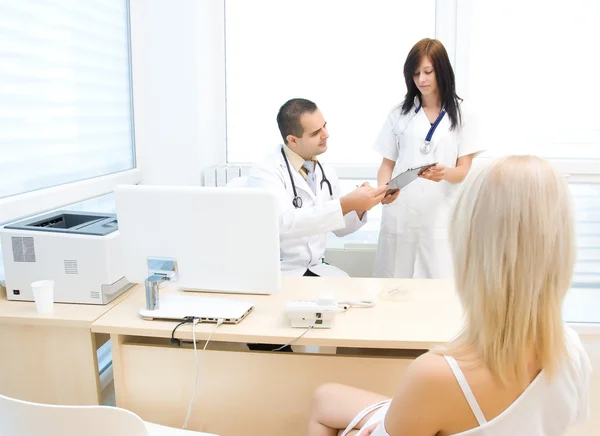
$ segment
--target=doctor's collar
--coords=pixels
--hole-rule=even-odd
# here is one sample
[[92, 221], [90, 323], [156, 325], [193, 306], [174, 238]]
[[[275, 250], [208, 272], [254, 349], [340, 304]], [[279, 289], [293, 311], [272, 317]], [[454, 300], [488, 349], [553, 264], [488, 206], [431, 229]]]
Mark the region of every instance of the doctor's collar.
[[[285, 144], [282, 146], [285, 154], [287, 158], [292, 166], [296, 171], [300, 172], [305, 162], [305, 160], [293, 150]], [[316, 156], [311, 159], [312, 161], [317, 162]]]

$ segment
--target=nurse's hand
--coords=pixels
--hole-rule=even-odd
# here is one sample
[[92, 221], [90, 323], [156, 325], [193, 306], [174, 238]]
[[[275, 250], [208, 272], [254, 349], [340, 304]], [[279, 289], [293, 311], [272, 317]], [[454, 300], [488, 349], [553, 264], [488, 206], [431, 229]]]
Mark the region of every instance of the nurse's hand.
[[387, 189], [384, 197], [381, 203], [385, 205], [393, 203], [398, 197], [400, 192], [400, 189]]
[[419, 175], [419, 177], [430, 180], [435, 182], [439, 182], [445, 179], [446, 172], [446, 168], [443, 164], [438, 164], [430, 168]]

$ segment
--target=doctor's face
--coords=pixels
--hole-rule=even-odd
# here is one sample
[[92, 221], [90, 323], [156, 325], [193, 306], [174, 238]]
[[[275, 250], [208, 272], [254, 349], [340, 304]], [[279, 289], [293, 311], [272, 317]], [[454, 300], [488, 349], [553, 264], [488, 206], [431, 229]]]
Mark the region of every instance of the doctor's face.
[[320, 110], [318, 109], [311, 113], [303, 113], [300, 118], [300, 123], [303, 129], [303, 133], [302, 137], [296, 137], [292, 135], [288, 135], [288, 144], [292, 150], [301, 156], [306, 160], [308, 160], [323, 153], [327, 150], [327, 140], [329, 136], [326, 125], [327, 124]]
[[413, 79], [415, 84], [423, 96], [424, 95], [434, 95], [438, 93], [438, 88], [436, 74], [431, 61], [428, 57], [423, 57], [417, 69], [413, 74]]

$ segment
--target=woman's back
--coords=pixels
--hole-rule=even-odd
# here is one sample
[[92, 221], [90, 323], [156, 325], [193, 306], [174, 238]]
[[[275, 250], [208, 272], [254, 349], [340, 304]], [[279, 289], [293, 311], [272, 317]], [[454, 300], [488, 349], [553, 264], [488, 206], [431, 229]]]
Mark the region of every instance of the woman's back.
[[[566, 341], [569, 357], [563, 360], [552, 378], [548, 380], [544, 371], [539, 372], [524, 390], [516, 383], [502, 385], [487, 368], [479, 367], [469, 368], [458, 363], [460, 368], [454, 370], [450, 378], [456, 381], [447, 398], [441, 400], [451, 405], [447, 410], [447, 423], [439, 436], [462, 434], [472, 436], [494, 436], [499, 435], [522, 436], [542, 436], [563, 435], [567, 428], [587, 418], [588, 412], [588, 389], [591, 370], [590, 362], [578, 336], [569, 328], [565, 328]], [[447, 358], [448, 368], [452, 366], [452, 358]], [[469, 390], [473, 396], [468, 402]]]
[[[589, 359], [577, 334], [566, 326], [564, 335], [569, 357], [564, 359], [549, 380], [542, 369], [524, 390], [516, 383], [502, 384], [487, 368], [466, 365], [450, 357], [429, 353], [419, 358], [417, 374], [428, 380], [426, 387], [421, 383], [421, 388], [434, 392], [430, 402], [414, 405], [410, 414], [437, 421], [436, 436], [563, 436], [568, 428], [586, 420], [589, 414], [588, 401], [589, 380], [591, 372]], [[387, 436], [395, 434], [414, 434], [408, 428], [411, 424], [402, 420], [402, 414], [388, 413], [389, 403], [375, 413], [364, 425], [365, 430], [380, 421], [379, 426], [374, 429], [372, 436]]]

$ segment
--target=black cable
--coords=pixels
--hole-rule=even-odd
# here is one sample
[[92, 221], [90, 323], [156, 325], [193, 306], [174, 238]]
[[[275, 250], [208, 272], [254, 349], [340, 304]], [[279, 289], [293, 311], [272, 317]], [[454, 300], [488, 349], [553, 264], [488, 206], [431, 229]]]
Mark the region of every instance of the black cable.
[[181, 346], [181, 340], [176, 338], [174, 336], [177, 329], [181, 326], [188, 323], [192, 323], [195, 318], [196, 317], [190, 316], [185, 316], [182, 321], [176, 325], [172, 331], [170, 342], [179, 346]]

